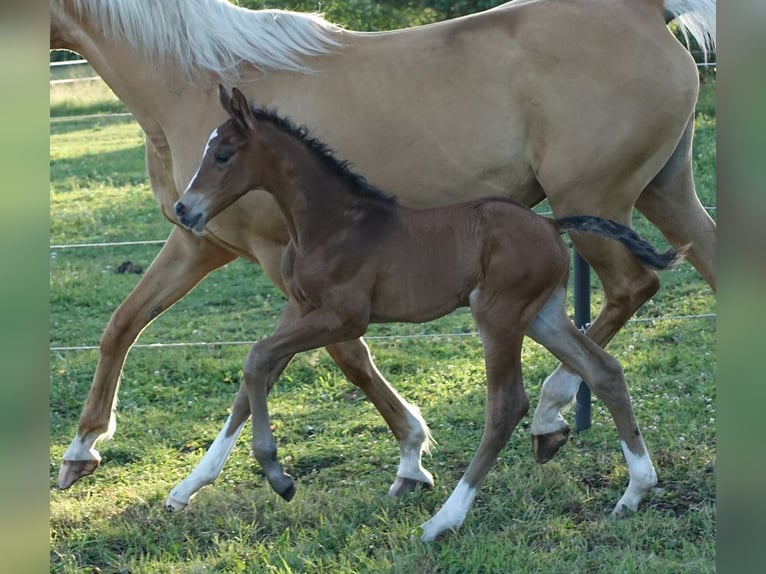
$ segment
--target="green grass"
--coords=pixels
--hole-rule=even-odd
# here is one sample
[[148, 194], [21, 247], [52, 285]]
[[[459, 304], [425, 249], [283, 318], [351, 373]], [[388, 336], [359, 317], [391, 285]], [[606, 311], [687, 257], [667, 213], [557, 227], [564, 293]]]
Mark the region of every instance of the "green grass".
[[[532, 461], [528, 417], [523, 420], [489, 476], [462, 528], [427, 546], [411, 539], [412, 530], [438, 510], [460, 477], [481, 436], [485, 387], [480, 343], [475, 335], [400, 338], [396, 335], [473, 333], [470, 316], [464, 309], [429, 325], [381, 325], [370, 329], [370, 344], [379, 367], [407, 399], [420, 406], [438, 444], [424, 464], [436, 475], [436, 488], [395, 500], [384, 496], [399, 463], [395, 441], [377, 411], [342, 377], [324, 351], [297, 356], [272, 394], [270, 405], [282, 461], [297, 480], [298, 494], [286, 504], [269, 489], [248, 453], [247, 428], [217, 484], [202, 490], [184, 513], [169, 515], [162, 509], [167, 492], [192, 469], [221, 427], [240, 379], [247, 346], [221, 345], [131, 350], [122, 378], [116, 437], [100, 446], [103, 467], [65, 492], [50, 490], [51, 572], [403, 572], [713, 572], [715, 555], [715, 319], [706, 318], [659, 319], [716, 312], [715, 297], [687, 263], [662, 275], [662, 289], [609, 346], [625, 367], [638, 418], [661, 480], [635, 515], [616, 521], [606, 515], [626, 487], [627, 475], [613, 423], [600, 402], [594, 402], [593, 429], [575, 436], [553, 461], [542, 467]], [[130, 118], [99, 118], [51, 123], [51, 245], [164, 238], [171, 226], [159, 213], [145, 175], [142, 132]], [[258, 339], [272, 329], [285, 302], [257, 266], [239, 260], [217, 271], [147, 329], [138, 342], [220, 342]], [[115, 273], [124, 260], [147, 267], [159, 245], [50, 250], [51, 346], [95, 345], [111, 313], [137, 282], [137, 275]], [[97, 359], [96, 350], [51, 352], [50, 475], [54, 485], [60, 459], [73, 435]], [[715, 81], [704, 85], [696, 121], [695, 160], [698, 190], [705, 205], [715, 206]], [[524, 374], [533, 408], [544, 377], [555, 367], [555, 360], [529, 341], [524, 346]], [[82, 96], [87, 105], [59, 103], [52, 88], [51, 109], [90, 113], [110, 106], [110, 94]], [[657, 231], [637, 215], [636, 228], [656, 245], [665, 245]], [[593, 283], [593, 315], [602, 301], [597, 282]]]

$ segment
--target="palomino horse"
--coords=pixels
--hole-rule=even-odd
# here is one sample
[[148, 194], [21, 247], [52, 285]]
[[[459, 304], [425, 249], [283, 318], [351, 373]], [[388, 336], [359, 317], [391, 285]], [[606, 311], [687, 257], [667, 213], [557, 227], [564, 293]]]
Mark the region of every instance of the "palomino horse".
[[619, 240], [644, 263], [661, 270], [673, 264], [678, 254], [673, 249], [661, 256], [629, 228], [601, 218], [579, 216], [548, 221], [510, 199], [481, 199], [444, 207], [419, 210], [408, 209], [373, 187], [334, 158], [327, 147], [275, 114], [249, 107], [244, 95], [235, 88], [231, 99], [221, 87], [221, 104], [232, 117], [211, 133], [199, 169], [174, 208], [181, 225], [203, 236], [206, 223], [248, 191], [259, 187], [273, 194], [287, 225], [290, 240], [282, 258], [282, 271], [288, 302], [276, 331], [253, 345], [244, 367], [244, 380], [252, 416], [252, 450], [273, 489], [288, 501], [295, 492], [294, 482], [277, 461], [277, 448], [270, 426], [266, 396], [295, 353], [362, 337], [371, 322], [425, 322], [442, 316], [461, 306], [470, 306], [484, 349], [488, 389], [485, 430], [477, 451], [455, 490], [437, 514], [423, 525], [423, 540], [431, 540], [445, 530], [460, 527], [486, 474], [529, 406], [521, 373], [521, 346], [525, 331], [585, 380], [606, 404], [615, 421], [629, 469], [629, 487], [614, 509], [620, 514], [625, 506], [634, 511], [644, 494], [656, 484], [656, 474], [637, 426], [620, 364], [573, 325], [567, 317], [565, 305], [569, 258], [560, 231], [594, 232]]
[[[174, 222], [173, 207], [193, 175], [206, 139], [225, 116], [218, 103], [217, 83], [234, 79], [263, 106], [273, 106], [311, 129], [377, 185], [397, 195], [406, 206], [430, 207], [497, 194], [531, 206], [547, 197], [556, 217], [587, 213], [629, 224], [634, 205], [648, 217], [674, 246], [690, 245], [686, 258], [714, 286], [715, 225], [695, 196], [690, 155], [698, 78], [693, 59], [665, 26], [675, 16], [709, 50], [714, 46], [715, 0], [520, 0], [477, 14], [422, 27], [382, 33], [359, 33], [341, 29], [314, 15], [241, 9], [221, 0], [164, 0], [160, 2], [93, 0], [50, 0], [50, 47], [72, 49], [87, 59], [134, 115], [146, 134], [147, 167], [153, 190], [165, 216]], [[240, 256], [257, 262], [284, 292], [280, 263], [289, 236], [273, 198], [263, 190], [253, 190], [209, 224], [203, 237], [177, 227], [133, 291], [115, 311], [101, 338], [99, 360], [75, 437], [64, 455], [58, 481], [62, 489], [95, 470], [101, 460], [95, 442], [113, 435], [119, 377], [128, 351], [141, 330], [215, 269]], [[401, 459], [392, 495], [433, 480], [420, 461], [430, 433], [417, 409], [403, 400], [376, 368], [362, 338], [327, 347], [330, 354], [350, 381], [361, 388], [382, 414], [399, 443]], [[594, 235], [576, 234], [572, 240], [603, 282], [605, 306], [587, 333], [598, 345], [605, 346], [638, 307], [658, 289], [658, 278], [617, 243]], [[537, 460], [546, 461], [565, 442], [568, 427], [560, 412], [574, 398], [580, 377], [560, 367], [544, 383], [531, 427]], [[216, 479], [250, 411], [239, 401], [205, 457], [167, 503], [173, 509], [183, 508], [196, 490]]]

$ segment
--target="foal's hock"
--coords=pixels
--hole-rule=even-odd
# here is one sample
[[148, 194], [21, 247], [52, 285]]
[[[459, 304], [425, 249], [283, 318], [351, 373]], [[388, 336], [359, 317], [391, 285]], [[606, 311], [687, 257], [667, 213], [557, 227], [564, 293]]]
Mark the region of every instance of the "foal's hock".
[[[272, 194], [281, 210], [291, 238], [281, 262], [288, 303], [279, 325], [272, 335], [254, 344], [245, 363], [242, 401], [248, 401], [253, 418], [252, 449], [274, 490], [288, 500], [295, 494], [295, 483], [278, 462], [276, 445], [269, 422], [267, 393], [295, 353], [361, 337], [371, 322], [420, 322], [438, 318], [460, 306], [470, 306], [484, 349], [488, 388], [485, 430], [478, 449], [455, 490], [438, 513], [422, 526], [422, 539], [428, 540], [462, 523], [481, 484], [529, 404], [523, 385], [521, 369], [521, 345], [525, 333], [549, 349], [573, 375], [581, 377], [606, 404], [614, 419], [631, 476], [628, 487], [613, 511], [619, 515], [625, 506], [634, 511], [647, 491], [656, 484], [656, 474], [636, 423], [620, 363], [574, 327], [565, 312], [565, 289], [570, 257], [560, 232], [593, 233], [621, 242], [627, 249], [625, 257], [634, 256], [653, 269], [667, 269], [681, 257], [673, 248], [661, 255], [631, 229], [619, 223], [587, 215], [549, 220], [508, 199], [481, 199], [445, 207], [422, 210], [409, 209], [373, 187], [337, 160], [326, 146], [275, 113], [252, 107], [235, 87], [231, 96], [221, 87], [219, 100], [231, 118], [211, 133], [199, 169], [174, 208], [180, 224], [201, 235], [207, 222], [251, 189], [262, 188]], [[432, 484], [432, 478], [421, 465], [421, 448], [404, 456], [398, 474], [403, 489], [410, 481]], [[565, 438], [559, 430], [535, 446], [538, 459], [549, 459]]]

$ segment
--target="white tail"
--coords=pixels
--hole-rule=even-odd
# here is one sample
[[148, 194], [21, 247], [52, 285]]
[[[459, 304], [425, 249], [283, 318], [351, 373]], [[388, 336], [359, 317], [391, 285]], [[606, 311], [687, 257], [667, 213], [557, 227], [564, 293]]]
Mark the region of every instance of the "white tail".
[[685, 38], [691, 35], [702, 49], [707, 60], [708, 55], [715, 52], [716, 46], [716, 0], [664, 0], [664, 7], [666, 12], [678, 21]]

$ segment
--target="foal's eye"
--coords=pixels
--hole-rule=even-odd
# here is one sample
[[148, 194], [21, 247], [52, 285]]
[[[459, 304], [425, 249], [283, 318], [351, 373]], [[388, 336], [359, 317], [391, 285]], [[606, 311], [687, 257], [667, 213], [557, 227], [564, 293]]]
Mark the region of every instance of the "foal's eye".
[[216, 153], [214, 157], [215, 163], [219, 165], [225, 165], [230, 161], [234, 154], [233, 152], [228, 152], [224, 152]]

